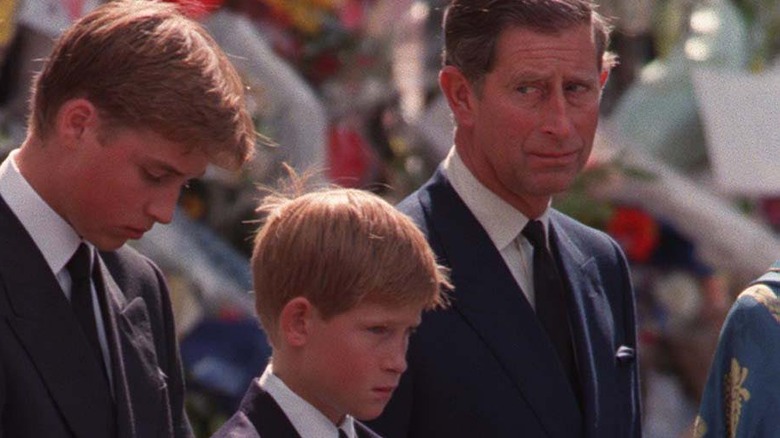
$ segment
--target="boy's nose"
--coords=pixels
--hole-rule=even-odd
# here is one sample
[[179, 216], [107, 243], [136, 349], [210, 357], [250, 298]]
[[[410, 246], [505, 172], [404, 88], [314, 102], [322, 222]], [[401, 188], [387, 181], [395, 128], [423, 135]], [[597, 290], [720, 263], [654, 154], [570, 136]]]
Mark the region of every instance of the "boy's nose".
[[404, 372], [407, 368], [406, 354], [408, 342], [402, 342], [399, 346], [395, 348], [389, 353], [385, 363], [385, 368], [389, 371], [400, 374]]
[[146, 213], [154, 219], [157, 223], [167, 224], [172, 221], [173, 216], [180, 191], [178, 189], [174, 190], [169, 190], [152, 198], [148, 203], [146, 207]]

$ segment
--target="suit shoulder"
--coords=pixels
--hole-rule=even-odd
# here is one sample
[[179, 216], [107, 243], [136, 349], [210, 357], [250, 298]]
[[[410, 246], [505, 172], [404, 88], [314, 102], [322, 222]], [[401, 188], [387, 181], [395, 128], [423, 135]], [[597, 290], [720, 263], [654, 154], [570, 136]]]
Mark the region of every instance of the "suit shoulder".
[[732, 313], [741, 313], [753, 315], [768, 313], [780, 325], [780, 297], [778, 297], [778, 286], [772, 284], [758, 283], [748, 287], [740, 293], [733, 306]]
[[428, 235], [428, 218], [426, 215], [426, 210], [432, 210], [437, 208], [432, 199], [432, 193], [435, 191], [440, 193], [445, 190], [449, 184], [441, 171], [437, 171], [431, 178], [415, 191], [409, 195], [396, 205], [397, 209], [411, 218], [424, 234]]
[[418, 189], [409, 195], [396, 205], [396, 208], [403, 213], [408, 215], [413, 218], [416, 223], [418, 218], [422, 219], [422, 206], [419, 195], [421, 189]]
[[138, 291], [159, 290], [164, 282], [163, 274], [156, 265], [156, 264], [133, 248], [126, 245], [114, 251], [106, 252], [101, 252], [100, 254], [113, 278], [124, 292], [133, 291]]
[[429, 241], [432, 239], [431, 232], [432, 228], [430, 224], [420, 197], [421, 189], [414, 192], [408, 196], [398, 204], [395, 206], [399, 211], [409, 217], [412, 221]]
[[569, 239], [582, 246], [587, 246], [596, 253], [614, 253], [616, 250], [622, 257], [623, 253], [616, 241], [606, 233], [582, 223], [574, 219], [567, 215], [556, 210], [551, 210], [551, 219], [555, 221], [555, 225], [563, 231]]
[[583, 223], [557, 210], [551, 210], [550, 215], [557, 225], [565, 229], [570, 233], [584, 238], [600, 240], [612, 240], [610, 236], [604, 232]]
[[147, 257], [138, 252], [137, 250], [127, 245], [125, 245], [114, 251], [100, 252], [101, 256], [112, 273], [128, 274], [129, 273], [136, 275], [143, 274], [155, 274], [158, 270], [157, 266]]

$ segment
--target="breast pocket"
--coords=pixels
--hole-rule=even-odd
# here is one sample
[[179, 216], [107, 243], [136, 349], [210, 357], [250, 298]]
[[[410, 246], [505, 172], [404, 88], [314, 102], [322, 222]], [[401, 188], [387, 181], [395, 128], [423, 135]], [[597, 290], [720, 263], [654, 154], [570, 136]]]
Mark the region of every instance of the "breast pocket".
[[137, 297], [128, 304], [121, 314], [122, 324], [121, 336], [123, 349], [122, 353], [127, 383], [134, 400], [137, 393], [144, 393], [147, 398], [145, 403], [155, 402], [160, 403], [167, 389], [167, 375], [160, 369], [155, 347], [155, 338], [152, 329], [146, 304], [141, 297]]

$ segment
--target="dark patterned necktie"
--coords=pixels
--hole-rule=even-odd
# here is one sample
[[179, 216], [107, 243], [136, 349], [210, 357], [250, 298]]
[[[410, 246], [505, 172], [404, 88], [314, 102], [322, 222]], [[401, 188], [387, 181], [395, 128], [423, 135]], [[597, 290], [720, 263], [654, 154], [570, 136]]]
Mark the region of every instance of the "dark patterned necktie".
[[338, 437], [341, 438], [347, 438], [347, 434], [346, 433], [343, 429], [339, 428], [338, 431]]
[[547, 246], [547, 241], [543, 224], [537, 220], [528, 222], [522, 233], [533, 246], [533, 283], [535, 292], [536, 312], [538, 318], [553, 344], [574, 391], [578, 393], [577, 387], [576, 368], [574, 358], [564, 285], [555, 261]]
[[75, 315], [85, 335], [91, 346], [100, 365], [101, 369], [105, 368], [102, 351], [98, 338], [96, 323], [91, 290], [91, 264], [92, 258], [90, 249], [86, 244], [81, 243], [77, 250], [66, 266], [72, 280], [71, 295], [71, 305]]

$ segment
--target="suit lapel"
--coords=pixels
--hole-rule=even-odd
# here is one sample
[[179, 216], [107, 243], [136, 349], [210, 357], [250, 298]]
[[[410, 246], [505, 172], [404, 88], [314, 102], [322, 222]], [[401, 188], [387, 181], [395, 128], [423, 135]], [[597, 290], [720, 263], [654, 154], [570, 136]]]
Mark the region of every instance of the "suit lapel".
[[[571, 237], [566, 228], [559, 219], [558, 213], [551, 214], [552, 236], [556, 241], [560, 261], [571, 293], [569, 311], [573, 327], [576, 354], [583, 395], [583, 410], [586, 428], [590, 430], [587, 436], [598, 436], [597, 429], [600, 422], [598, 412], [613, 412], [606, 405], [611, 398], [598, 389], [599, 373], [616, 372], [614, 361], [614, 348], [606, 341], [614, 338], [613, 315], [602, 285], [595, 261], [592, 257], [585, 254]], [[602, 376], [605, 381], [609, 378]]]
[[101, 258], [100, 268], [103, 285], [105, 291], [107, 314], [107, 327], [111, 356], [114, 386], [117, 404], [117, 420], [119, 436], [127, 438], [157, 436], [160, 432], [158, 424], [162, 407], [161, 396], [165, 383], [164, 378], [160, 375], [153, 343], [148, 313], [144, 301], [139, 297], [128, 303]]
[[568, 380], [552, 346], [538, 321], [534, 312], [483, 228], [450, 186], [448, 181], [439, 173], [427, 190], [420, 191], [420, 200], [432, 227], [429, 232], [444, 262], [452, 268], [452, 277], [455, 287], [453, 307], [479, 335], [483, 342], [488, 346], [551, 436], [571, 436], [572, 431], [581, 429], [581, 419], [575, 396], [568, 384]]
[[44, 258], [20, 222], [0, 197], [0, 249], [0, 271], [12, 310], [8, 322], [29, 354], [30, 358], [73, 434], [77, 437], [109, 436], [113, 434], [112, 417], [113, 401], [103, 378], [103, 373], [85, 337], [81, 332], [68, 302]]
[[241, 404], [240, 408], [251, 422], [261, 437], [280, 437], [301, 438], [299, 434], [287, 416], [271, 395], [261, 388], [257, 382], [253, 380], [249, 393], [245, 397]]
[[372, 430], [362, 423], [357, 420], [354, 420], [356, 435], [359, 438], [382, 438]]

